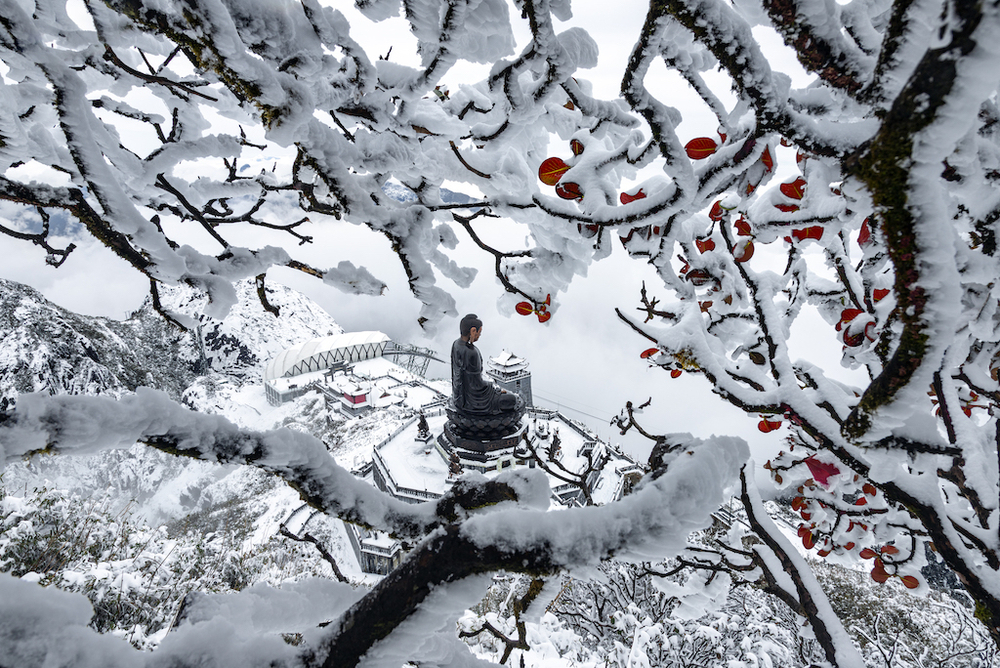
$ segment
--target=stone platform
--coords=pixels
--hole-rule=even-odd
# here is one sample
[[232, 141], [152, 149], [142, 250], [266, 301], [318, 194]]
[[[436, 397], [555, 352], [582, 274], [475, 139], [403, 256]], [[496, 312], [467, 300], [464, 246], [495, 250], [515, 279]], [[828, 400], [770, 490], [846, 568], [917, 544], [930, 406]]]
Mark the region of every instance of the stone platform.
[[481, 453], [487, 453], [515, 448], [521, 440], [526, 426], [521, 424], [511, 433], [500, 438], [485, 440], [471, 439], [459, 436], [453, 424], [449, 421], [445, 425], [442, 436], [448, 443], [450, 447]]
[[453, 424], [448, 421], [437, 441], [438, 448], [447, 460], [455, 452], [463, 469], [470, 469], [484, 472], [512, 467], [519, 458], [515, 454], [515, 450], [522, 441], [527, 428], [527, 423], [519, 423], [516, 429], [500, 438], [484, 440], [470, 439], [458, 435]]
[[518, 396], [517, 407], [513, 410], [497, 414], [487, 415], [477, 415], [459, 412], [449, 403], [446, 407], [446, 412], [448, 416], [448, 424], [455, 436], [471, 441], [491, 441], [504, 438], [516, 431], [520, 428], [526, 408]]

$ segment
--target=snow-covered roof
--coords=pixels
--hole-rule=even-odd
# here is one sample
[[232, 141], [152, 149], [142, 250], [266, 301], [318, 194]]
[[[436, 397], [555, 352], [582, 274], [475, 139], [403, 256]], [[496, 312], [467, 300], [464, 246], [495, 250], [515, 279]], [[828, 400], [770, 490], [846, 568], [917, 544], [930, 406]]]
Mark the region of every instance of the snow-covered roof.
[[312, 339], [282, 351], [266, 367], [264, 377], [265, 381], [326, 369], [340, 361], [357, 362], [381, 356], [390, 339], [384, 333], [376, 331], [361, 331]]
[[489, 358], [489, 364], [495, 368], [504, 371], [512, 371], [527, 367], [527, 361], [504, 349], [497, 357]]
[[370, 383], [363, 382], [359, 383], [352, 380], [344, 380], [346, 381], [338, 385], [337, 389], [343, 393], [349, 394], [353, 396], [357, 396], [368, 393], [373, 389]]

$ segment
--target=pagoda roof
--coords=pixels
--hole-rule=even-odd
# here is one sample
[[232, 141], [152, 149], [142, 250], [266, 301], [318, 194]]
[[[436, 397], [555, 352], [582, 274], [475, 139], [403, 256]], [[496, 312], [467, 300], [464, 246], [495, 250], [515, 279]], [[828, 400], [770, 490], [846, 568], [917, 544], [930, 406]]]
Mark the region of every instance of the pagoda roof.
[[490, 365], [496, 368], [504, 370], [513, 370], [522, 368], [526, 368], [528, 364], [526, 360], [517, 356], [504, 348], [500, 354], [495, 357], [489, 358]]

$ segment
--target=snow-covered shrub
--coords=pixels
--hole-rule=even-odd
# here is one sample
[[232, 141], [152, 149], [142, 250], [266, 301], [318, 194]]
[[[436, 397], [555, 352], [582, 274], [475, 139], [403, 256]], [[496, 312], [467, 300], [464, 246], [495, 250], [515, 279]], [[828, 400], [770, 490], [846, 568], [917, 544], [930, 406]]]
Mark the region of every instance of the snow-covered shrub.
[[143, 645], [147, 637], [167, 626], [182, 593], [177, 588], [190, 584], [177, 577], [177, 554], [185, 552], [187, 548], [168, 538], [162, 529], [153, 529], [133, 519], [127, 509], [114, 513], [108, 510], [109, 497], [105, 495], [84, 499], [47, 488], [35, 489], [23, 496], [14, 496], [0, 487], [0, 571], [44, 585], [85, 594], [95, 609], [91, 624], [96, 630], [124, 635], [137, 646]]
[[1000, 666], [1000, 655], [981, 621], [976, 618], [972, 603], [963, 590], [933, 591], [924, 596], [912, 596], [902, 585], [895, 583], [880, 586], [872, 582], [866, 573], [827, 564], [818, 564], [816, 570], [833, 607], [860, 647], [867, 665], [873, 668], [921, 668], [925, 666], [938, 666], [942, 668], [984, 668]]
[[[601, 568], [601, 577], [568, 581], [550, 608], [566, 627], [574, 630], [594, 655], [607, 657], [608, 664], [622, 668], [645, 665], [678, 668], [685, 666], [797, 666], [820, 659], [822, 655], [815, 643], [800, 638], [801, 618], [791, 613], [784, 603], [752, 586], [723, 587], [719, 599], [696, 601], [681, 594], [687, 575], [680, 573], [663, 577], [670, 564], [636, 564], [609, 562]], [[688, 593], [699, 599], [697, 589]]]
[[[154, 529], [132, 515], [129, 508], [112, 513], [114, 498], [109, 492], [85, 499], [49, 488], [37, 488], [16, 496], [0, 484], [0, 572], [44, 585], [84, 594], [93, 605], [92, 629], [121, 636], [139, 648], [157, 645], [188, 593], [232, 593], [257, 583], [277, 584], [310, 576], [331, 577], [330, 569], [313, 547], [275, 536], [262, 544], [252, 541], [257, 497], [251, 495], [229, 500]], [[321, 539], [330, 539], [324, 525], [319, 521], [309, 530]]]

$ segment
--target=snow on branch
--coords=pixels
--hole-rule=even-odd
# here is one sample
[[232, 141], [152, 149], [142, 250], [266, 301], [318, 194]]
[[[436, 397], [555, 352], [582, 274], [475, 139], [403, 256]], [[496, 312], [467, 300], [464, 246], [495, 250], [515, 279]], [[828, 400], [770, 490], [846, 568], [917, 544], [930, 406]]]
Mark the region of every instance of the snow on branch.
[[[241, 431], [221, 417], [189, 412], [155, 391], [143, 389], [118, 401], [103, 398], [22, 396], [14, 413], [0, 422], [0, 441], [5, 461], [39, 452], [81, 454], [140, 441], [167, 452], [223, 463], [248, 463], [281, 476], [315, 507], [345, 519], [409, 537], [432, 534], [404, 563], [343, 617], [317, 651], [329, 657], [323, 665], [352, 666], [377, 642], [410, 617], [437, 586], [502, 569], [541, 575], [567, 568], [594, 565], [613, 554], [639, 559], [673, 554], [683, 548], [688, 534], [709, 523], [712, 510], [721, 503], [749, 452], [741, 439], [715, 437], [705, 442], [689, 441], [684, 452], [622, 500], [606, 506], [546, 513], [549, 491], [542, 474], [509, 473], [492, 482], [460, 480], [449, 494], [436, 502], [413, 506], [387, 496], [338, 467], [318, 439], [288, 430], [256, 434]], [[469, 515], [471, 509], [500, 503], [488, 516]], [[512, 500], [540, 507], [535, 510], [505, 510]]]
[[335, 463], [321, 441], [312, 436], [287, 429], [263, 433], [242, 431], [223, 417], [189, 411], [158, 391], [142, 388], [118, 401], [103, 397], [21, 395], [17, 411], [0, 422], [0, 450], [4, 463], [39, 453], [86, 454], [109, 448], [125, 448], [138, 441], [170, 453], [210, 461], [253, 465], [281, 477], [315, 508], [341, 519], [408, 538], [421, 537], [442, 524], [463, 518], [473, 509], [509, 502], [547, 505], [548, 489], [543, 476], [511, 472], [494, 481], [459, 481], [448, 495], [437, 501], [415, 506], [395, 499], [358, 479]]
[[[727, 489], [734, 483], [749, 450], [742, 439], [715, 437], [703, 442], [691, 438], [686, 449], [670, 465], [641, 482], [633, 493], [607, 506], [572, 509], [557, 513], [534, 510], [501, 510], [445, 527], [431, 536], [408, 559], [344, 616], [322, 646], [329, 657], [323, 666], [353, 666], [372, 643], [418, 610], [418, 606], [440, 585], [500, 570], [544, 576], [562, 569], [596, 565], [613, 554], [621, 558], [644, 560], [673, 555], [682, 550], [690, 533], [709, 524], [711, 510], [723, 501]], [[372, 629], [384, 624], [385, 631]]]
[[[631, 258], [651, 265], [659, 281], [617, 311], [622, 326], [646, 347], [640, 358], [673, 376], [700, 374], [720, 398], [756, 419], [760, 432], [788, 434], [784, 449], [766, 465], [778, 490], [793, 489], [805, 548], [872, 564], [871, 577], [920, 589], [919, 566], [928, 542], [963, 580], [992, 639], [1000, 647], [998, 411], [1000, 407], [1000, 345], [997, 341], [1000, 125], [996, 78], [1000, 22], [995, 4], [914, 2], [840, 4], [826, 0], [668, 0], [652, 2], [621, 78], [621, 98], [598, 100], [583, 70], [595, 64], [602, 36], [555, 27], [570, 15], [569, 2], [524, 1], [518, 18], [499, 0], [359, 1], [365, 21], [402, 15], [418, 38], [417, 60], [407, 63], [394, 51], [367, 54], [342, 13], [314, 2], [199, 0], [179, 4], [134, 0], [83, 3], [95, 29], [82, 30], [57, 1], [37, 0], [34, 14], [13, 0], [1, 0], [0, 198], [22, 212], [0, 234], [42, 246], [56, 264], [70, 251], [51, 240], [45, 217], [63, 211], [148, 278], [156, 305], [159, 284], [183, 282], [209, 294], [209, 313], [223, 314], [234, 299], [233, 281], [254, 275], [262, 292], [269, 267], [289, 267], [347, 290], [378, 295], [385, 285], [365, 269], [346, 262], [325, 271], [294, 255], [334, 219], [353, 223], [390, 242], [428, 328], [455, 314], [455, 301], [439, 279], [467, 287], [476, 274], [453, 256], [461, 229], [501, 283], [501, 306], [546, 322], [557, 310], [560, 292], [620, 243]], [[447, 540], [470, 555], [499, 548], [467, 533], [481, 521], [489, 541], [509, 539], [488, 529], [515, 515], [505, 508], [470, 519], [471, 508], [541, 494], [529, 478], [515, 476], [488, 486], [471, 480], [444, 506], [398, 507], [333, 466], [321, 445], [291, 433], [247, 434], [203, 416], [193, 417], [146, 391], [117, 406], [75, 398], [26, 398], [17, 415], [0, 415], [3, 457], [142, 440], [174, 452], [265, 467], [285, 477], [319, 508], [402, 535]], [[760, 26], [776, 30], [812, 79], [798, 88], [758, 38]], [[664, 64], [702, 103], [696, 111], [678, 110], [659, 79]], [[857, 374], [850, 383], [835, 381], [812, 356], [826, 346]], [[578, 562], [538, 541], [513, 546], [554, 567]], [[459, 59], [492, 64], [482, 82], [452, 80]], [[615, 549], [606, 524], [596, 524], [589, 557]], [[526, 243], [504, 248], [505, 231], [512, 220], [528, 229]], [[698, 137], [681, 136], [697, 112], [717, 128]], [[632, 294], [624, 271], [613, 280], [616, 294]], [[517, 21], [526, 26], [527, 43], [515, 54]], [[735, 100], [717, 86], [716, 70], [729, 79]], [[444, 202], [444, 183], [468, 198]], [[268, 242], [235, 243], [262, 233]], [[631, 413], [618, 426], [637, 429]], [[807, 345], [795, 347], [805, 322]]]

